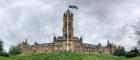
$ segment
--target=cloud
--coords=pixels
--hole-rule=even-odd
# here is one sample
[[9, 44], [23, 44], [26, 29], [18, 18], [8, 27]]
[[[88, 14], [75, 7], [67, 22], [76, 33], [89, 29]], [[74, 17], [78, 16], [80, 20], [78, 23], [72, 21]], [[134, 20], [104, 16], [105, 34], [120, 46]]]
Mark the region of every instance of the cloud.
[[[96, 44], [100, 42], [104, 45], [105, 45], [107, 40], [109, 40], [114, 43], [120, 45], [124, 46], [128, 49], [129, 49], [135, 45], [137, 41], [134, 39], [135, 37], [132, 32], [133, 30], [126, 25], [131, 24], [133, 24], [133, 19], [135, 19], [140, 14], [139, 9], [140, 11], [140, 5], [139, 0], [91, 0], [72, 0], [68, 1], [64, 0], [29, 0], [4, 0], [0, 0], [0, 37], [4, 42], [4, 47], [8, 52], [8, 48], [12, 45], [18, 44], [19, 42], [24, 41], [25, 38], [28, 38], [29, 43], [34, 44], [32, 43], [36, 41], [40, 43], [44, 43], [44, 42], [48, 43], [53, 41], [53, 35], [60, 36], [62, 36], [63, 14], [67, 9], [69, 4], [76, 4], [79, 8], [79, 10], [72, 10], [74, 14], [74, 29], [75, 36], [83, 36], [84, 41], [83, 42], [87, 43]], [[129, 38], [132, 37], [134, 38]]]

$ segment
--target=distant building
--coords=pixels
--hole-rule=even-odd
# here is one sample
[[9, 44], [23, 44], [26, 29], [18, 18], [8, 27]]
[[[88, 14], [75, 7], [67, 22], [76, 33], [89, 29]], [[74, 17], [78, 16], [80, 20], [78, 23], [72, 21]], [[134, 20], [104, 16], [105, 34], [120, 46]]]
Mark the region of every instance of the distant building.
[[27, 53], [31, 52], [31, 47], [28, 43], [26, 38], [26, 41], [19, 44], [22, 51], [22, 53]]
[[99, 53], [112, 54], [115, 50], [116, 48], [117, 47], [108, 41], [107, 46], [103, 46], [99, 43], [100, 44], [96, 45], [84, 43], [81, 41], [83, 40], [82, 37], [75, 37], [74, 34], [73, 19], [73, 14], [69, 9], [64, 13], [63, 18], [63, 36], [57, 36], [59, 37], [54, 36], [53, 41], [53, 43], [49, 43], [39, 44], [36, 42], [32, 45], [30, 45], [27, 43], [27, 39], [26, 41], [21, 43], [20, 46], [21, 49], [23, 53], [32, 52], [40, 52], [38, 53], [51, 52], [64, 51], [69, 50], [67, 51], [78, 52], [93, 53]]

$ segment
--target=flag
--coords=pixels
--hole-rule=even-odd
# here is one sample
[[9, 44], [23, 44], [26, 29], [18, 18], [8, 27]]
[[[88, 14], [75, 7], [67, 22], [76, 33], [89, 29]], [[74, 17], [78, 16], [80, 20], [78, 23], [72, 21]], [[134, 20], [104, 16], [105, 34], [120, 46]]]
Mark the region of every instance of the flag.
[[79, 8], [75, 5], [69, 5], [69, 8], [77, 9]]

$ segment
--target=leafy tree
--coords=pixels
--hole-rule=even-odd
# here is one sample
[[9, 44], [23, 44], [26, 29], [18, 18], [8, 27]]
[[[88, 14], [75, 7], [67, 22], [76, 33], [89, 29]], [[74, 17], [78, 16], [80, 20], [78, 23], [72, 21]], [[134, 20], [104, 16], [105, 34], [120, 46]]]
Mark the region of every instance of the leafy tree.
[[11, 46], [9, 50], [9, 54], [12, 55], [16, 55], [21, 53], [21, 50], [19, 46]]
[[138, 54], [138, 49], [135, 47], [134, 49], [129, 52], [136, 52], [134, 53]]
[[3, 52], [3, 42], [0, 38], [0, 56], [10, 57], [9, 56], [9, 54], [5, 52]]
[[3, 43], [1, 39], [0, 41], [0, 52], [4, 51], [3, 50]]
[[117, 48], [113, 54], [113, 55], [118, 56], [125, 56], [125, 51], [124, 47], [119, 47], [121, 46], [117, 47]]
[[138, 54], [138, 49], [135, 47], [133, 50], [129, 51], [126, 55], [126, 57], [130, 58], [131, 57], [136, 57]]

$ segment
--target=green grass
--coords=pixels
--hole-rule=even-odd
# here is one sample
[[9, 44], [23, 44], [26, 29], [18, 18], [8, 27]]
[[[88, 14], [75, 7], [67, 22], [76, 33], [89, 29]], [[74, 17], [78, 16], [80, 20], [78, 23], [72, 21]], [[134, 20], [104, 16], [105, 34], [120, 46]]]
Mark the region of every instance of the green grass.
[[0, 56], [0, 60], [140, 60], [140, 56], [132, 58], [118, 57], [109, 55], [101, 54], [92, 54], [80, 53], [76, 53], [68, 52], [70, 53], [62, 52], [58, 52], [56, 53], [52, 53], [38, 54], [25, 54], [27, 55], [24, 54], [15, 56], [5, 57]]
[[136, 56], [138, 57], [128, 58], [125, 60], [140, 60], [140, 56]]

